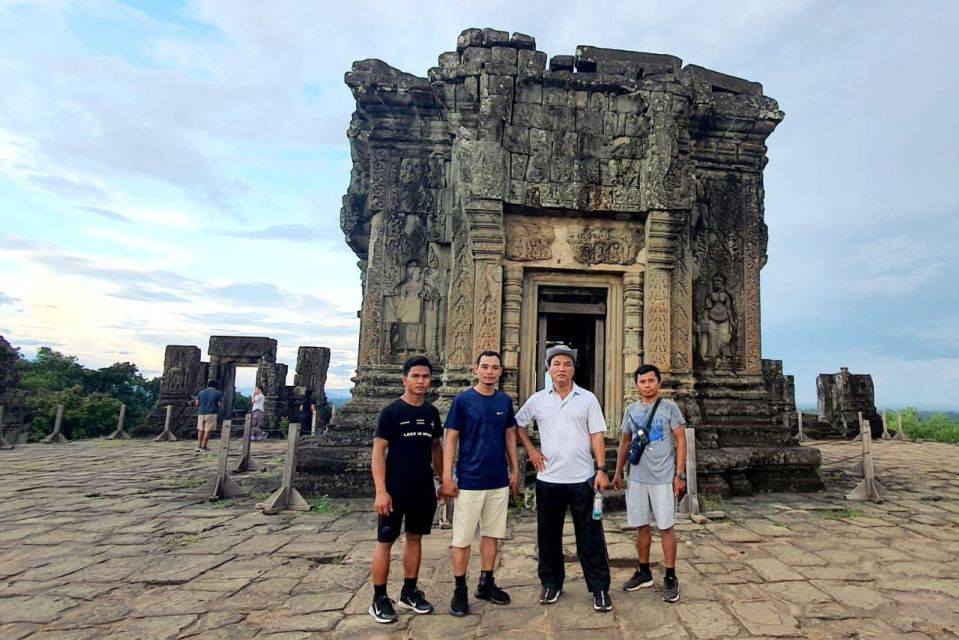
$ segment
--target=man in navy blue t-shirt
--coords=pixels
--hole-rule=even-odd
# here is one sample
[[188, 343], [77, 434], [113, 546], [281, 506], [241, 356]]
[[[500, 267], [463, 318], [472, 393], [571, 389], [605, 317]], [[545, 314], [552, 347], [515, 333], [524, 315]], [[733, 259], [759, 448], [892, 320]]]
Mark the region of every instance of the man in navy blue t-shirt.
[[[449, 612], [456, 616], [465, 616], [469, 610], [466, 574], [472, 541], [478, 525], [480, 529], [481, 574], [475, 597], [504, 605], [510, 602], [509, 595], [495, 584], [493, 576], [498, 540], [505, 537], [509, 494], [517, 495], [519, 478], [516, 444], [515, 417], [511, 397], [497, 389], [502, 371], [501, 359], [497, 352], [485, 351], [477, 357], [475, 371], [479, 382], [475, 386], [457, 395], [452, 402], [445, 427], [443, 494], [455, 498], [452, 546], [452, 560], [455, 584]], [[459, 454], [454, 477], [452, 466], [458, 449]]]

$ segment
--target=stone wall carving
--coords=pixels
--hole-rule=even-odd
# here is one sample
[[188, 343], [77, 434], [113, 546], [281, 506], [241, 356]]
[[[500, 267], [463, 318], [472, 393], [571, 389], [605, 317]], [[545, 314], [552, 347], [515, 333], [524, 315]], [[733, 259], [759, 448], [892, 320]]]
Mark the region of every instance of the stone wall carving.
[[[608, 300], [609, 327], [618, 326], [607, 346], [623, 339], [622, 362], [606, 361], [619, 386], [619, 372], [648, 361], [667, 373], [667, 389], [702, 429], [703, 461], [715, 483], [704, 488], [727, 493], [757, 486], [814, 485], [815, 451], [784, 453], [786, 437], [774, 423], [776, 384], [765, 385], [760, 343], [759, 272], [765, 262], [766, 236], [762, 206], [766, 140], [784, 116], [760, 85], [688, 64], [674, 56], [587, 47], [549, 62], [532, 37], [489, 29], [467, 29], [423, 79], [376, 60], [357, 61], [345, 77], [357, 103], [349, 134], [354, 165], [340, 220], [349, 243], [364, 264], [359, 357], [354, 398], [309, 458], [327, 467], [327, 492], [367, 474], [369, 440], [377, 411], [399, 391], [398, 366], [405, 356], [426, 352], [439, 367], [438, 407], [471, 382], [470, 368], [477, 349], [494, 348], [504, 353], [503, 389], [515, 394], [526, 387], [534, 344], [520, 344], [539, 330], [536, 294], [523, 288], [541, 273], [560, 282], [622, 284], [624, 300]], [[725, 448], [747, 446], [765, 462], [733, 463], [743, 457]]]
[[644, 236], [642, 228], [616, 228], [593, 226], [588, 226], [570, 236], [569, 241], [573, 248], [575, 261], [584, 265], [607, 264], [630, 265], [635, 263], [638, 252], [642, 249]]
[[514, 224], [510, 225], [506, 240], [506, 258], [517, 261], [525, 261], [546, 260], [552, 258], [552, 247], [555, 237], [552, 227], [540, 225]]

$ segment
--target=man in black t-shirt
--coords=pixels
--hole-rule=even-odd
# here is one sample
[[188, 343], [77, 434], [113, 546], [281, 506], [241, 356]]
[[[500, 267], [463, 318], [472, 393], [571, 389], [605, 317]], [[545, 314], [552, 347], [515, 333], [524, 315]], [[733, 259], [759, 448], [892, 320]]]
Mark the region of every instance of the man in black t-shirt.
[[405, 519], [404, 584], [398, 606], [419, 613], [430, 613], [434, 608], [417, 588], [422, 536], [430, 533], [437, 504], [437, 492], [434, 487], [433, 472], [442, 479], [443, 453], [440, 441], [442, 427], [437, 409], [424, 399], [431, 382], [432, 365], [425, 356], [409, 358], [403, 365], [403, 395], [380, 411], [374, 436], [371, 467], [376, 493], [374, 506], [378, 516], [377, 541], [372, 560], [373, 601], [367, 612], [379, 623], [393, 623], [399, 618], [387, 593], [391, 549]]

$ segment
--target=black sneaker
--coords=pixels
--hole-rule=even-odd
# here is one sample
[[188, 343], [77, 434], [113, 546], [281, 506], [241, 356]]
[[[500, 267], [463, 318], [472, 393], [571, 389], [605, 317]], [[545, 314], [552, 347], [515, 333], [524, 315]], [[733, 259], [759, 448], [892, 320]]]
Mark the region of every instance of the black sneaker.
[[410, 610], [418, 614], [424, 614], [432, 612], [434, 608], [432, 604], [425, 599], [423, 591], [417, 589], [406, 592], [401, 592], [400, 600], [397, 602], [397, 606], [406, 609]]
[[455, 587], [453, 596], [451, 600], [449, 611], [453, 616], [460, 617], [466, 616], [469, 612], [468, 591], [466, 587]]
[[664, 581], [662, 600], [669, 603], [677, 602], [680, 598], [679, 585], [678, 578], [667, 576]]
[[598, 611], [612, 611], [612, 603], [608, 591], [594, 591], [594, 609]]
[[375, 621], [383, 624], [397, 622], [398, 616], [393, 606], [393, 601], [387, 596], [380, 596], [374, 598], [373, 602], [367, 611]]
[[493, 580], [485, 582], [480, 581], [474, 595], [478, 599], [487, 600], [494, 604], [501, 605], [509, 604], [511, 600], [507, 592], [498, 587]]
[[550, 586], [543, 586], [539, 599], [540, 604], [553, 604], [558, 600], [562, 592], [562, 590], [556, 587]]
[[623, 589], [629, 592], [644, 588], [651, 587], [654, 583], [651, 571], [647, 569], [645, 570], [637, 569], [631, 578], [623, 585]]

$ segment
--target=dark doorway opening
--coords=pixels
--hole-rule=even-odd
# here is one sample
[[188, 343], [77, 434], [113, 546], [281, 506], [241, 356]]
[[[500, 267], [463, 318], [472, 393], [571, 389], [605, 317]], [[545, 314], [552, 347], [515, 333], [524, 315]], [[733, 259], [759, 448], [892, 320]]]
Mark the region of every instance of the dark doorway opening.
[[537, 390], [545, 388], [548, 378], [544, 361], [547, 348], [559, 344], [563, 344], [577, 350], [577, 363], [574, 380], [577, 385], [594, 393], [602, 405], [604, 400], [606, 300], [607, 292], [606, 288], [549, 286], [540, 288], [538, 299], [537, 354]]

